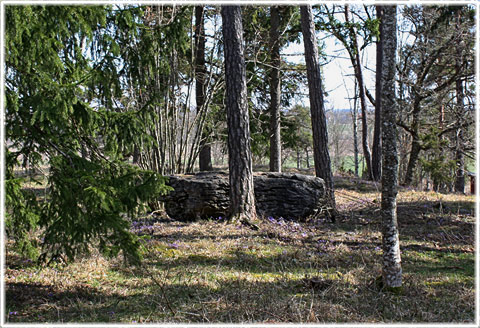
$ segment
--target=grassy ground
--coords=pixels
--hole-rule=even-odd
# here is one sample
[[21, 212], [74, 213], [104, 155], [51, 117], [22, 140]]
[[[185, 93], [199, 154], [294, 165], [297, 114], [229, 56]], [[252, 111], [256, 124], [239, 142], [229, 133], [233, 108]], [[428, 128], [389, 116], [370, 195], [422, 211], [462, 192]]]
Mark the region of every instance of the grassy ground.
[[7, 250], [6, 266], [6, 313], [8, 322], [116, 322], [133, 323], [156, 322], [246, 322], [272, 323], [289, 322], [317, 323], [330, 322], [473, 322], [475, 301], [474, 248], [474, 197], [402, 190], [399, 195], [398, 208], [404, 276], [404, 291], [397, 295], [383, 291], [377, 282], [381, 272], [381, 228], [379, 214], [380, 195], [375, 184], [353, 179], [337, 178], [336, 198], [342, 216], [335, 225], [321, 220], [304, 223], [287, 222], [280, 220], [263, 220], [258, 231], [217, 220], [193, 223], [183, 223], [160, 218], [148, 217], [133, 223], [137, 232], [145, 235], [146, 256], [142, 268], [125, 267], [121, 258], [108, 259], [96, 254], [64, 267], [41, 268]]

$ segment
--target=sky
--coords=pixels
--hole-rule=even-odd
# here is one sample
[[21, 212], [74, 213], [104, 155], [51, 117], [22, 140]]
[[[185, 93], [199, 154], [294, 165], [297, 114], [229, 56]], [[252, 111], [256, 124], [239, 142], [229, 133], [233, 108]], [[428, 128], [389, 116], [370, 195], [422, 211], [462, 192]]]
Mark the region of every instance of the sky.
[[[323, 66], [323, 72], [324, 88], [328, 95], [325, 99], [326, 101], [326, 110], [345, 109], [350, 109], [353, 102], [350, 104], [348, 98], [354, 97], [354, 85], [353, 68], [343, 45], [339, 44], [334, 37], [328, 37], [321, 32], [317, 32], [317, 40], [321, 38], [325, 45], [325, 52], [329, 57], [325, 66]], [[375, 45], [371, 45], [365, 48], [362, 54], [364, 81], [367, 87], [373, 95], [375, 92], [375, 62], [376, 58], [375, 51]], [[292, 62], [305, 63], [304, 56], [304, 45], [302, 40], [300, 43], [292, 43], [282, 51], [282, 55], [289, 55], [283, 56], [282, 60], [287, 60]], [[308, 89], [301, 93], [308, 94]], [[291, 55], [296, 53], [296, 57]]]
[[[329, 57], [326, 64], [323, 68], [323, 77], [325, 91], [329, 94], [326, 98], [326, 110], [341, 109], [350, 109], [354, 104], [349, 102], [349, 98], [354, 96], [354, 84], [353, 69], [349, 58], [343, 46], [333, 36], [328, 35], [321, 31], [317, 31], [317, 40], [325, 44], [325, 52]], [[362, 51], [362, 54], [364, 82], [373, 96], [375, 93], [375, 62], [376, 58], [375, 51], [375, 45], [371, 44]], [[302, 38], [300, 38], [300, 43], [292, 42], [286, 47], [281, 50], [282, 60], [297, 63], [305, 63], [304, 56], [304, 46]], [[214, 29], [214, 23], [208, 19], [205, 27], [207, 31]], [[215, 16], [217, 28], [221, 26], [221, 17]], [[309, 106], [308, 97], [303, 98], [304, 105]], [[301, 91], [302, 94], [308, 94], [308, 86], [305, 86], [305, 90]], [[207, 43], [212, 46], [211, 41], [207, 37]], [[336, 57], [333, 61], [331, 57]]]

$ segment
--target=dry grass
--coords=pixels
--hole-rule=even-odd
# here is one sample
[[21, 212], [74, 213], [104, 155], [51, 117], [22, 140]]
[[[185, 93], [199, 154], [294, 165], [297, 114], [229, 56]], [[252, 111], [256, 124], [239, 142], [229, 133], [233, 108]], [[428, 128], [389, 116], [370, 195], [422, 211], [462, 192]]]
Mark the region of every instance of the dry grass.
[[163, 322], [241, 322], [274, 323], [296, 322], [309, 323], [342, 322], [474, 322], [474, 200], [472, 196], [444, 195], [404, 190], [399, 193], [399, 216], [404, 274], [404, 288], [400, 296], [380, 290], [376, 281], [381, 272], [379, 194], [373, 184], [343, 179], [337, 182], [337, 202], [343, 216], [335, 225], [321, 220], [299, 223], [263, 219], [258, 232], [219, 220], [193, 223], [184, 223], [161, 219], [138, 220], [139, 233], [145, 233], [145, 261], [141, 268], [125, 267], [120, 259], [107, 259], [95, 254], [64, 267], [41, 268], [7, 251], [6, 286], [6, 310], [8, 322], [122, 322], [126, 323]]

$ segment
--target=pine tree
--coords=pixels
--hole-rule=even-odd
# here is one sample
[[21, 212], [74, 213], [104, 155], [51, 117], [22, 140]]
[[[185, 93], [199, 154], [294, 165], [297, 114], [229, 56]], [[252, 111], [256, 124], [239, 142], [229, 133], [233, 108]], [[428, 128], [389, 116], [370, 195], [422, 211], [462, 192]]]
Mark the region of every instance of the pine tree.
[[[197, 112], [205, 109], [202, 107], [206, 106], [205, 96], [207, 79], [207, 73], [205, 61], [205, 41], [206, 43], [204, 21], [205, 10], [204, 6], [195, 6], [195, 59], [196, 99]], [[212, 171], [211, 147], [208, 141], [208, 134], [202, 131], [202, 140], [200, 141], [199, 168], [200, 171]]]
[[282, 143], [281, 139], [280, 116], [280, 102], [281, 92], [280, 67], [281, 63], [280, 50], [280, 15], [278, 6], [272, 6], [270, 12], [270, 21], [271, 23], [270, 32], [271, 66], [270, 71], [270, 172], [281, 172], [281, 147]]
[[314, 159], [316, 176], [324, 179], [333, 212], [336, 210], [333, 180], [330, 157], [328, 149], [328, 134], [326, 124], [326, 120], [323, 95], [323, 89], [320, 72], [320, 67], [318, 61], [318, 49], [315, 34], [315, 27], [313, 21], [312, 6], [301, 6], [300, 10], [301, 14], [301, 24], [304, 41], [308, 83], [313, 136], [314, 154]]
[[250, 143], [250, 134], [247, 95], [246, 72], [244, 56], [242, 13], [240, 6], [222, 6], [221, 12], [222, 18], [225, 64], [226, 98], [226, 104], [228, 136], [229, 171], [230, 193], [230, 216], [235, 220], [248, 223], [256, 217], [253, 183], [252, 162]]

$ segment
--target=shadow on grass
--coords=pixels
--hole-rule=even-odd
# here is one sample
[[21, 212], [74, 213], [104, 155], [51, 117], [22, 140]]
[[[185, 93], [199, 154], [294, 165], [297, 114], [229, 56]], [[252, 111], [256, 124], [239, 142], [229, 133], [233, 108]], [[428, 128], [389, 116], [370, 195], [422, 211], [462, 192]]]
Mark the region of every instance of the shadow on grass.
[[[398, 218], [400, 233], [401, 237], [423, 242], [428, 241], [434, 242], [441, 246], [466, 245], [473, 245], [475, 222], [473, 214], [463, 215], [456, 215], [460, 211], [457, 206], [466, 206], [461, 208], [468, 210], [469, 203], [463, 204], [456, 202], [446, 205], [439, 206], [437, 202], [423, 202], [413, 205], [405, 204], [399, 204]], [[447, 210], [456, 208], [450, 212]]]
[[[374, 286], [374, 272], [365, 272], [354, 281], [340, 276], [333, 279], [314, 280], [305, 278], [295, 278], [281, 277], [271, 281], [260, 281], [239, 275], [231, 277], [218, 277], [213, 281], [166, 283], [161, 288], [153, 284], [148, 288], [139, 288], [131, 291], [127, 294], [108, 292], [87, 285], [74, 288], [68, 291], [58, 291], [54, 285], [48, 285], [13, 283], [7, 285], [6, 300], [7, 313], [12, 312], [7, 319], [8, 322], [165, 322], [338, 322], [365, 320], [422, 321], [424, 313], [434, 313], [434, 321], [474, 320], [474, 307], [465, 309], [466, 301], [450, 291], [466, 288], [464, 283], [452, 280], [443, 281], [437, 284], [431, 283], [424, 285], [422, 281], [410, 281], [406, 284], [404, 293], [398, 296], [383, 292]], [[446, 304], [445, 299], [424, 297], [430, 288], [438, 295], [444, 295], [451, 303]], [[427, 273], [436, 273], [438, 268], [422, 262], [421, 267], [427, 266], [428, 270], [421, 269]], [[456, 309], [449, 318], [452, 308]], [[455, 311], [462, 312], [459, 316]]]
[[[473, 245], [474, 219], [468, 212], [475, 207], [471, 202], [451, 202], [423, 201], [411, 203], [400, 203], [398, 213], [401, 239], [409, 241], [402, 249], [402, 257], [406, 279], [404, 294], [395, 296], [379, 290], [374, 283], [381, 260], [379, 251], [375, 254], [375, 248], [380, 247], [380, 241], [372, 237], [372, 232], [381, 231], [381, 220], [377, 206], [368, 206], [362, 210], [344, 213], [345, 218], [336, 224], [311, 225], [319, 235], [311, 238], [296, 239], [287, 235], [268, 231], [259, 231], [246, 236], [234, 231], [229, 235], [216, 236], [208, 232], [190, 233], [177, 232], [151, 237], [157, 240], [229, 240], [248, 238], [251, 243], [285, 245], [278, 242], [295, 241], [282, 254], [266, 255], [240, 246], [218, 257], [200, 253], [182, 255], [181, 248], [174, 257], [167, 258], [161, 253], [148, 255], [143, 265], [153, 270], [162, 285], [153, 284], [145, 270], [113, 267], [109, 270], [122, 278], [115, 282], [105, 281], [108, 286], [79, 283], [66, 291], [54, 284], [7, 283], [6, 288], [6, 309], [8, 322], [162, 322], [338, 322], [421, 321], [447, 322], [474, 321], [474, 254], [464, 252], [456, 246]], [[327, 240], [332, 232], [346, 232], [321, 244], [318, 238]], [[305, 275], [320, 276], [320, 284], [307, 279]], [[361, 239], [362, 232], [371, 237]], [[162, 275], [168, 276], [170, 280], [161, 280]], [[347, 232], [355, 232], [350, 239]], [[160, 223], [177, 224], [165, 221]]]
[[240, 279], [225, 279], [218, 282], [218, 287], [207, 287], [200, 284], [167, 284], [161, 289], [153, 285], [148, 292], [144, 290], [128, 295], [122, 295], [117, 293], [103, 292], [96, 288], [86, 286], [75, 288], [66, 292], [55, 291], [55, 286], [32, 284], [15, 283], [7, 285], [6, 298], [7, 322], [130, 322], [155, 321], [232, 322], [240, 322], [244, 320], [251, 320], [262, 321], [272, 318], [279, 317], [274, 315], [275, 311], [268, 303], [272, 304], [272, 293], [276, 294], [275, 304], [281, 304], [286, 306], [295, 294], [309, 292], [300, 281], [292, 280], [271, 283], [257, 282], [252, 282]]
[[[462, 201], [419, 201], [415, 202], [398, 202], [397, 216], [401, 239], [413, 240], [417, 243], [423, 243], [426, 241], [431, 241], [437, 243], [440, 247], [459, 245], [474, 245], [474, 240], [475, 218], [474, 220], [475, 203]], [[344, 219], [335, 227], [346, 231], [363, 230], [372, 230], [381, 231], [381, 218], [380, 205], [370, 205], [359, 209], [350, 210], [342, 213]], [[366, 217], [369, 223], [364, 223]], [[424, 250], [431, 250], [427, 246]]]
[[109, 316], [108, 311], [114, 304], [113, 300], [117, 302], [125, 298], [119, 295], [112, 294], [108, 296], [100, 291], [96, 288], [85, 285], [78, 285], [67, 291], [58, 291], [57, 286], [53, 285], [46, 285], [35, 283], [7, 283], [5, 297], [6, 303], [7, 322], [50, 322], [87, 321], [88, 316], [92, 317], [93, 321], [108, 321]]
[[334, 176], [334, 183], [335, 189], [343, 189], [360, 192], [379, 192], [381, 189], [381, 184], [378, 182], [369, 181], [354, 177], [350, 177]]
[[475, 254], [473, 253], [454, 254], [453, 252], [440, 252], [437, 250], [427, 251], [423, 250], [417, 251], [412, 251], [409, 247], [407, 251], [404, 247], [404, 251], [402, 255], [402, 260], [405, 269], [422, 275], [437, 274], [448, 276], [452, 274], [457, 274], [466, 279], [473, 279], [475, 275]]

